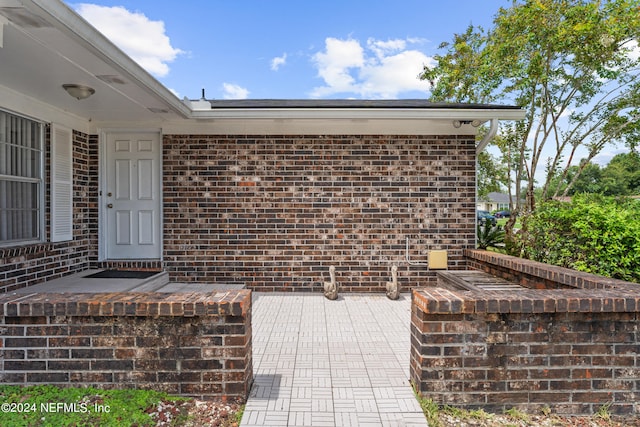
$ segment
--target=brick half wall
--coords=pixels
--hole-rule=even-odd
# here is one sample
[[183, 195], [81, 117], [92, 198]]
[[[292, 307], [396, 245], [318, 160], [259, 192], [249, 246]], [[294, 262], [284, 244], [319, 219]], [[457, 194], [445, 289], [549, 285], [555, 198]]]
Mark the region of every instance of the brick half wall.
[[638, 326], [640, 319], [640, 285], [601, 277], [484, 251], [466, 251], [470, 264], [529, 287], [516, 291], [457, 291], [436, 287], [418, 289], [413, 291], [411, 335], [411, 378], [420, 394], [442, 404], [472, 408], [484, 408], [497, 413], [514, 406], [534, 413], [546, 407], [559, 414], [593, 414], [603, 405], [610, 404], [611, 413], [640, 415], [640, 356], [640, 334]]
[[240, 290], [219, 293], [183, 294], [133, 293], [73, 294], [37, 294], [0, 297], [2, 344], [0, 382], [7, 384], [53, 384], [59, 386], [92, 386], [102, 388], [133, 388], [152, 389], [180, 395], [202, 398], [247, 398], [252, 380], [251, 313], [251, 291]]
[[610, 412], [618, 414], [639, 414], [640, 409], [637, 403], [640, 393], [637, 386], [640, 369], [637, 355], [640, 351], [637, 331], [638, 313], [509, 313], [429, 314], [414, 306], [412, 326], [411, 378], [418, 387], [421, 395], [431, 398], [438, 403], [469, 408], [479, 408], [500, 413], [509, 408], [517, 407], [536, 414], [546, 407], [559, 414], [593, 414], [602, 406], [611, 403]]

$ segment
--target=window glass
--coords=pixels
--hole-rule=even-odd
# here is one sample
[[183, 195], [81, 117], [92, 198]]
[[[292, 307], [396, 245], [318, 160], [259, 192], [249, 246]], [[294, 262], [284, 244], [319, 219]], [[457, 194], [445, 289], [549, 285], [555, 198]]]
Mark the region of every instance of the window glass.
[[0, 245], [5, 245], [40, 240], [42, 233], [42, 204], [43, 196], [42, 173], [43, 156], [42, 147], [42, 125], [35, 121], [6, 112], [0, 110]]

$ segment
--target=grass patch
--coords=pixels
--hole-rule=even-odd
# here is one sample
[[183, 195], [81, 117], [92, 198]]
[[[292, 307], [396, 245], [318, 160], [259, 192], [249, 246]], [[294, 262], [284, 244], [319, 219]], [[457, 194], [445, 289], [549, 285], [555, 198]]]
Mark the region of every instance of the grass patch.
[[241, 405], [239, 410], [236, 412], [232, 418], [232, 423], [236, 423], [239, 426], [242, 420], [245, 408], [246, 405]]
[[[507, 223], [509, 219], [510, 218], [498, 218], [496, 222], [496, 225], [502, 226], [504, 229], [504, 227]], [[522, 228], [521, 219], [519, 218], [517, 218], [515, 223], [513, 228], [517, 230]]]
[[598, 409], [594, 415], [595, 417], [605, 421], [610, 421], [611, 419], [610, 408], [613, 402], [608, 402], [603, 405]]
[[468, 410], [447, 406], [442, 407], [442, 412], [450, 415], [460, 420], [467, 421], [485, 421], [490, 420], [495, 417], [493, 414], [487, 413], [484, 409]]
[[[157, 425], [150, 415], [151, 410], [162, 401], [178, 401], [186, 399], [151, 390], [102, 390], [91, 388], [60, 388], [49, 385], [29, 386], [6, 386], [0, 386], [0, 426], [28, 427], [93, 426], [109, 427], [132, 426], [144, 427]], [[173, 425], [179, 425], [187, 420], [185, 414], [176, 414]]]
[[464, 409], [447, 405], [439, 405], [429, 398], [422, 397], [417, 393], [415, 384], [412, 383], [415, 396], [421, 407], [429, 427], [485, 426], [506, 427], [533, 426], [582, 426], [619, 427], [623, 425], [640, 425], [635, 418], [633, 424], [627, 424], [624, 419], [616, 420], [610, 411], [613, 402], [604, 403], [593, 415], [575, 416], [561, 416], [552, 414], [551, 408], [547, 405], [543, 406], [538, 415], [531, 415], [515, 407], [506, 410], [501, 414], [495, 414], [487, 412], [483, 409]]
[[430, 427], [438, 427], [442, 426], [441, 416], [448, 415], [455, 418], [460, 421], [485, 421], [493, 419], [494, 415], [486, 412], [482, 409], [472, 410], [466, 410], [446, 405], [440, 406], [431, 399], [420, 396], [416, 391], [415, 385], [414, 388], [414, 394], [419, 403], [421, 408]]
[[527, 422], [531, 419], [530, 418], [528, 414], [516, 408], [511, 408], [509, 409], [504, 411], [505, 415], [506, 415], [515, 420]]
[[418, 394], [414, 384], [413, 391], [414, 389], [414, 394], [426, 418], [427, 422], [430, 427], [436, 427], [440, 426], [439, 415], [440, 408], [432, 399], [428, 399], [423, 397]]

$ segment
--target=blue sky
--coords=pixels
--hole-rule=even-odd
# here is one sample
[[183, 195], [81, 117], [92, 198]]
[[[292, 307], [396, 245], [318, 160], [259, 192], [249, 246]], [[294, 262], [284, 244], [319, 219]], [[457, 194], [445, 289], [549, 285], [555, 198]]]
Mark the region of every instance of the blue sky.
[[426, 98], [429, 86], [417, 78], [424, 63], [428, 65], [441, 42], [451, 40], [454, 33], [464, 31], [469, 24], [490, 27], [499, 7], [510, 7], [510, 0], [409, 0], [383, 1], [315, 0], [188, 0], [181, 2], [158, 0], [97, 0], [86, 3], [67, 3], [181, 98], [199, 99], [203, 87], [208, 99], [275, 98], [355, 98], [380, 99]]

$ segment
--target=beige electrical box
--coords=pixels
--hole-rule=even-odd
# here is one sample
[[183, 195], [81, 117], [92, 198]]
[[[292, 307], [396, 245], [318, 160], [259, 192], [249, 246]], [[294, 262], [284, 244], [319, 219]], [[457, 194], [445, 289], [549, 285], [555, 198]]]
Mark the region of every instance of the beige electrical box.
[[448, 259], [447, 250], [430, 250], [428, 256], [428, 265], [429, 269], [448, 269]]

